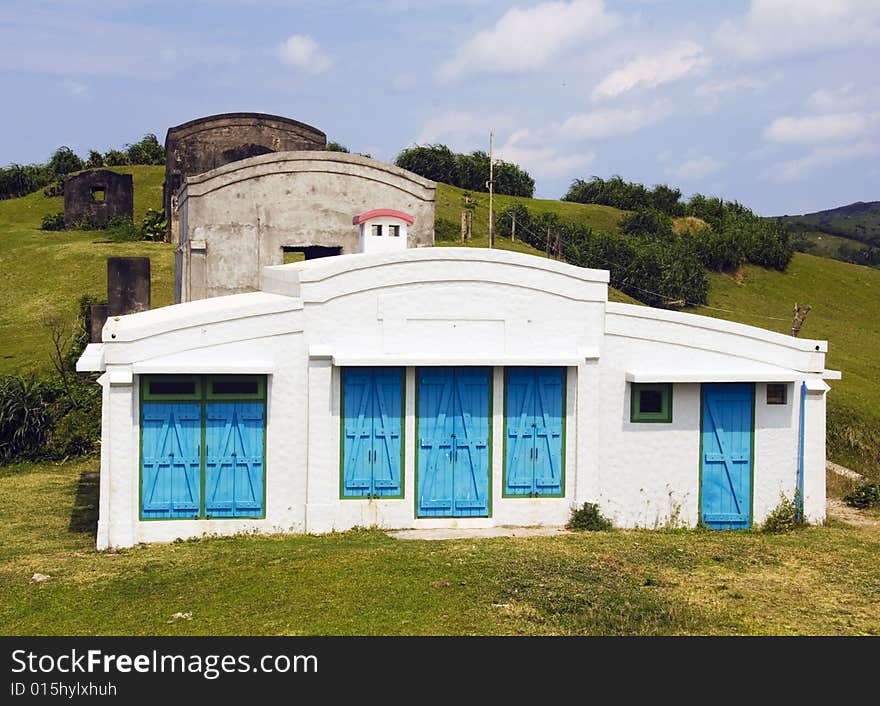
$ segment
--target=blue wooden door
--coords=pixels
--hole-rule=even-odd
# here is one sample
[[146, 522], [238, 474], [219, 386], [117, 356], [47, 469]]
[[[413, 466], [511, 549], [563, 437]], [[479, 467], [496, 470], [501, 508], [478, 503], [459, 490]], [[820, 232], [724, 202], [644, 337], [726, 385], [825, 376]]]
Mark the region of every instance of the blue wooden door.
[[530, 496], [535, 490], [534, 458], [535, 452], [535, 374], [532, 368], [508, 368], [507, 373], [506, 396], [507, 394], [506, 414], [505, 495]]
[[535, 405], [534, 410], [535, 436], [534, 491], [536, 495], [562, 495], [563, 457], [563, 439], [562, 430], [564, 410], [564, 370], [560, 368], [536, 368], [535, 373]]
[[715, 529], [746, 529], [751, 523], [753, 404], [754, 387], [750, 384], [714, 384], [702, 386], [702, 431], [701, 486], [701, 519], [706, 526]]
[[419, 369], [418, 392], [418, 442], [419, 446], [418, 461], [418, 515], [424, 517], [453, 515], [453, 491], [454, 373], [452, 368], [437, 367]]
[[373, 380], [370, 368], [346, 368], [344, 372], [343, 403], [343, 497], [366, 497], [372, 493], [372, 475], [373, 393]]
[[491, 369], [487, 368], [422, 368], [419, 372], [418, 439], [419, 448], [418, 473], [418, 515], [422, 517], [445, 516], [463, 517], [489, 515], [489, 402]]
[[507, 379], [505, 495], [524, 496], [562, 495], [563, 451], [562, 429], [564, 410], [564, 368], [521, 368], [515, 367], [507, 369]]
[[206, 404], [205, 453], [205, 513], [207, 518], [240, 517], [259, 517], [263, 515], [264, 403], [226, 401]]
[[464, 367], [455, 369], [455, 391], [453, 408], [454, 418], [453, 458], [454, 478], [453, 482], [454, 498], [453, 517], [488, 516], [489, 460], [489, 377], [492, 371], [488, 368], [478, 368]]
[[146, 519], [165, 519], [198, 517], [200, 511], [201, 421], [201, 408], [199, 404], [187, 403], [146, 403], [142, 405], [141, 501], [142, 517]]
[[402, 408], [402, 370], [398, 368], [375, 368], [373, 372], [372, 447], [372, 495], [376, 497], [399, 496], [401, 492], [401, 465], [402, 437], [401, 430]]
[[343, 444], [342, 497], [393, 497], [401, 494], [402, 408], [402, 368], [347, 368], [343, 375]]

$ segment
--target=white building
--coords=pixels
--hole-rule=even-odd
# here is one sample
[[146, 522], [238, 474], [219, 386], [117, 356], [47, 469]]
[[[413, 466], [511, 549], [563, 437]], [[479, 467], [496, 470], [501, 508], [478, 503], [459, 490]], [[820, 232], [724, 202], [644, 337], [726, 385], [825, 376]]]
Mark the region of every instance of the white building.
[[751, 527], [800, 486], [808, 520], [823, 521], [825, 508], [825, 381], [839, 375], [824, 368], [826, 342], [800, 339], [713, 318], [607, 302], [608, 273], [512, 252], [466, 248], [413, 248], [384, 253], [344, 255], [263, 269], [261, 291], [199, 300], [108, 320], [101, 343], [88, 346], [77, 369], [103, 372], [103, 421], [98, 548], [238, 532], [326, 532], [361, 525], [390, 528], [565, 524], [574, 506], [593, 501], [620, 527], [706, 524], [719, 529]]

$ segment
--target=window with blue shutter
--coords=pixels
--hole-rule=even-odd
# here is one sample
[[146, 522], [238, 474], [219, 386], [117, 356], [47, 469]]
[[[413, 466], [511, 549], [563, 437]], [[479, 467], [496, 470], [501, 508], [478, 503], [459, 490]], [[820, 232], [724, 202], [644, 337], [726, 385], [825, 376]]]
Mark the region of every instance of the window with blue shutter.
[[403, 468], [403, 367], [350, 367], [342, 370], [342, 401], [341, 498], [403, 498], [402, 472]]
[[249, 518], [265, 517], [265, 445], [266, 385], [264, 376], [143, 376], [141, 385], [141, 519]]
[[564, 495], [565, 369], [553, 367], [510, 367], [506, 372], [504, 497], [560, 497]]

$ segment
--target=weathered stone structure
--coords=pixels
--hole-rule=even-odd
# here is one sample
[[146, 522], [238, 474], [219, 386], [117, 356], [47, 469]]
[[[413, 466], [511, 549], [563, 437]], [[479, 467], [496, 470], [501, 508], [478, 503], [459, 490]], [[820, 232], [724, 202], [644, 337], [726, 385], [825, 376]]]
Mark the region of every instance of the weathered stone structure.
[[178, 243], [178, 223], [173, 200], [185, 177], [201, 174], [233, 162], [268, 153], [296, 150], [323, 150], [326, 146], [326, 135], [316, 128], [288, 118], [258, 113], [227, 113], [200, 118], [169, 128], [165, 139], [166, 167], [164, 190], [164, 206], [168, 219], [170, 241]]
[[179, 194], [179, 246], [176, 252], [175, 301], [180, 302], [260, 290], [263, 266], [284, 264], [284, 252], [302, 252], [308, 258], [360, 252], [360, 229], [351, 219], [374, 208], [400, 211], [413, 219], [406, 236], [408, 248], [433, 245], [436, 183], [398, 167], [358, 155], [326, 151], [297, 151], [255, 156], [187, 179]]
[[120, 217], [133, 218], [133, 179], [131, 174], [120, 174], [106, 169], [86, 170], [67, 177], [64, 181], [64, 218], [66, 227], [73, 227], [86, 221], [96, 227], [105, 227], [110, 220]]

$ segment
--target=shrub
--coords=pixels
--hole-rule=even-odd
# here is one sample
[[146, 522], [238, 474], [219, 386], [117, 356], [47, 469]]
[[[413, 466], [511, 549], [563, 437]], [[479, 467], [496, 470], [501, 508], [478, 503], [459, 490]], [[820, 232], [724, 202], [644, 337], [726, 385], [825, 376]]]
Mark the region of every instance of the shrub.
[[[453, 185], [471, 191], [486, 192], [489, 175], [489, 155], [482, 151], [475, 151], [469, 154], [454, 153], [446, 145], [434, 144], [432, 145], [418, 145], [402, 150], [395, 160], [396, 165], [432, 180]], [[494, 193], [509, 195], [531, 197], [534, 192], [534, 181], [529, 174], [514, 164], [496, 160], [494, 166]]]
[[869, 483], [860, 485], [851, 493], [845, 497], [845, 500], [850, 506], [862, 509], [871, 508], [880, 505], [880, 484], [876, 483]]
[[335, 141], [328, 141], [326, 147], [326, 151], [331, 151], [345, 153], [350, 153], [350, 149], [345, 145]]
[[104, 167], [104, 157], [98, 150], [90, 150], [88, 157], [85, 163], [85, 169], [94, 169]]
[[612, 528], [612, 524], [610, 520], [603, 516], [597, 503], [584, 503], [580, 509], [573, 508], [570, 519], [566, 527], [569, 529], [581, 531], [605, 531]]
[[106, 231], [108, 239], [118, 242], [136, 241], [144, 239], [143, 231], [135, 225], [131, 219], [127, 217], [117, 217], [107, 222]]
[[672, 237], [672, 220], [668, 215], [654, 208], [646, 208], [627, 215], [620, 222], [620, 229], [624, 234], [632, 236], [645, 236], [666, 239]]
[[440, 241], [454, 241], [461, 239], [461, 227], [448, 219], [438, 218], [435, 223], [435, 240]]
[[64, 212], [53, 213], [44, 215], [41, 222], [41, 229], [47, 231], [59, 231], [65, 229]]
[[61, 393], [58, 386], [32, 377], [28, 378], [21, 376], [11, 375], [0, 377], [0, 462], [5, 462], [16, 458], [27, 459], [37, 458], [42, 455], [47, 437], [52, 427], [51, 405]]
[[48, 167], [55, 177], [62, 177], [66, 175], [83, 169], [84, 165], [83, 161], [68, 147], [62, 146], [55, 151], [50, 159]]
[[43, 189], [43, 194], [47, 197], [56, 197], [63, 196], [64, 192], [64, 184], [63, 180], [59, 180], [51, 183]]
[[4, 169], [0, 169], [0, 199], [14, 198], [29, 194], [45, 186], [58, 178], [46, 165], [21, 165], [13, 164]]
[[128, 159], [127, 154], [119, 150], [111, 149], [103, 156], [104, 165], [109, 167], [116, 166], [124, 166], [128, 164]]
[[762, 526], [762, 531], [768, 533], [781, 533], [788, 532], [800, 527], [804, 526], [805, 522], [799, 510], [799, 493], [796, 491], [794, 498], [788, 498], [784, 493], [780, 495], [780, 502], [770, 513], [766, 518]]
[[144, 136], [139, 142], [125, 146], [125, 154], [128, 164], [137, 165], [159, 165], [164, 164], [165, 158], [164, 148], [158, 141], [155, 135], [151, 133]]
[[160, 241], [164, 240], [167, 227], [167, 221], [165, 217], [164, 210], [147, 209], [142, 222], [141, 229], [141, 235], [142, 239], [156, 241]]

